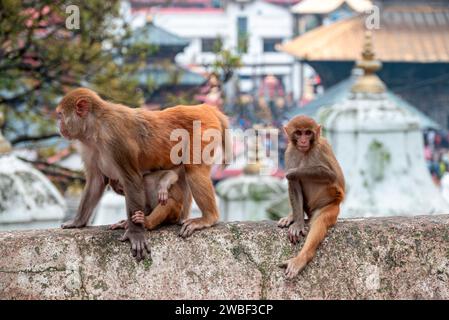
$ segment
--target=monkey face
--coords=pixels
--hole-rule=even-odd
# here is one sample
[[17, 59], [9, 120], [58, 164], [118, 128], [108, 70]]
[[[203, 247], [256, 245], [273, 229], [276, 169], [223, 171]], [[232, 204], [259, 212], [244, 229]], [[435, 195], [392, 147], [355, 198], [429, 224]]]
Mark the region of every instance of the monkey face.
[[83, 138], [86, 134], [86, 129], [87, 123], [90, 117], [91, 103], [90, 99], [83, 95], [83, 91], [79, 92], [80, 88], [71, 92], [62, 100], [56, 109], [59, 130], [62, 136], [70, 140]]
[[68, 130], [67, 129], [65, 118], [63, 113], [62, 110], [61, 106], [59, 106], [56, 108], [57, 118], [57, 125], [59, 129], [61, 135], [65, 138], [70, 140], [71, 138]]
[[300, 115], [293, 118], [289, 122], [284, 128], [286, 134], [290, 142], [294, 145], [296, 149], [302, 153], [306, 153], [312, 148], [313, 148], [316, 141], [319, 141], [320, 137], [321, 129], [320, 125], [316, 123], [313, 119], [309, 117], [304, 115]]
[[291, 139], [291, 141], [295, 143], [296, 148], [301, 152], [306, 153], [304, 152], [310, 151], [309, 150], [313, 144], [315, 138], [315, 134], [313, 130], [309, 129], [298, 129], [293, 132]]

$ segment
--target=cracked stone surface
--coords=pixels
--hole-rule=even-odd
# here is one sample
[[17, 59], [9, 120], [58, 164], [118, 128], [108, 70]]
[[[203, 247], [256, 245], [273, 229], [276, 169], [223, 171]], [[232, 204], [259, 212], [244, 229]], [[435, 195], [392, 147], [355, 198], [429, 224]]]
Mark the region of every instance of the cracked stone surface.
[[128, 243], [122, 243], [117, 240], [123, 231], [109, 231], [106, 226], [72, 230], [55, 229], [6, 232], [0, 232], [0, 299], [449, 299], [449, 215], [407, 217], [341, 220], [325, 240], [311, 264], [294, 280], [286, 280], [278, 263], [295, 255], [303, 244], [292, 245], [288, 242], [286, 229], [279, 229], [273, 221], [221, 223], [214, 227], [197, 232], [186, 240], [177, 236], [180, 226], [170, 226], [148, 233], [148, 239], [152, 249], [151, 257], [138, 264], [131, 256]]

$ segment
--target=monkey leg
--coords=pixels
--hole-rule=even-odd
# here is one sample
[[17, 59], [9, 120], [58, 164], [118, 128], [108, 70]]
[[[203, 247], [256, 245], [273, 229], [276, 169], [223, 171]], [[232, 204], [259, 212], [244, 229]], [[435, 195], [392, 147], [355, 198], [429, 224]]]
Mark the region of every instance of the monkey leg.
[[328, 229], [335, 225], [339, 211], [339, 203], [329, 205], [319, 210], [310, 224], [310, 229], [303, 247], [297, 256], [282, 263], [280, 267], [286, 267], [285, 273], [287, 278], [293, 278], [300, 272], [301, 272], [314, 256], [318, 247], [327, 234]]
[[[153, 230], [160, 226], [161, 224], [166, 223], [175, 223], [179, 220], [181, 213], [182, 209], [182, 205], [170, 197], [165, 205], [158, 204], [154, 210], [149, 214], [151, 215], [144, 216], [144, 222], [145, 228], [149, 230]], [[140, 216], [136, 216], [137, 222], [141, 222]]]
[[185, 237], [192, 235], [195, 230], [199, 230], [214, 225], [218, 220], [219, 216], [216, 201], [214, 188], [210, 176], [210, 166], [202, 165], [192, 165], [190, 166], [186, 166], [186, 178], [194, 199], [202, 213], [202, 217], [200, 218], [189, 219], [184, 222], [180, 232], [180, 236]]
[[184, 195], [182, 213], [181, 211], [181, 215], [177, 223], [181, 225], [189, 218], [191, 209], [192, 201], [192, 195], [190, 191], [190, 189], [188, 189], [188, 190]]

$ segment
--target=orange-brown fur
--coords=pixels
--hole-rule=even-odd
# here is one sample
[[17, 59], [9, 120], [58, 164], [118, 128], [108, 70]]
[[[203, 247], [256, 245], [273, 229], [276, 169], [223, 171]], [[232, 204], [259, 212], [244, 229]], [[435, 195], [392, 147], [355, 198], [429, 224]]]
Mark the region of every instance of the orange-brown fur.
[[[145, 200], [142, 172], [173, 168], [175, 166], [170, 159], [170, 150], [178, 142], [170, 140], [170, 133], [175, 129], [184, 129], [189, 132], [191, 149], [193, 149], [193, 120], [201, 121], [201, 132], [211, 128], [221, 131], [223, 140], [228, 126], [227, 118], [216, 108], [208, 105], [186, 106], [178, 106], [159, 111], [150, 111], [142, 109], [134, 109], [121, 105], [108, 102], [102, 99], [94, 91], [84, 88], [80, 88], [69, 92], [57, 107], [61, 133], [67, 138], [79, 140], [82, 144], [82, 155], [85, 165], [87, 182], [75, 220], [63, 225], [64, 228], [82, 227], [86, 225], [105, 188], [104, 176], [120, 181], [125, 193], [129, 226], [123, 238], [130, 240], [133, 252], [140, 260], [145, 254], [146, 243], [142, 226], [131, 222], [131, 216], [135, 212], [144, 210]], [[185, 164], [186, 179], [192, 194], [202, 213], [202, 217], [185, 221], [179, 233], [183, 236], [189, 236], [196, 230], [212, 226], [219, 219], [214, 190], [210, 176], [211, 165], [203, 162], [199, 164]], [[201, 150], [210, 142], [201, 141]]]
[[[292, 242], [297, 242], [300, 234], [306, 235], [304, 227], [304, 213], [308, 216], [310, 223], [310, 229], [307, 235], [305, 243], [302, 249], [296, 257], [284, 263], [287, 268], [286, 273], [288, 277], [292, 277], [302, 270], [313, 257], [319, 245], [326, 235], [329, 228], [335, 225], [339, 212], [339, 207], [344, 198], [345, 188], [344, 176], [329, 144], [321, 135], [321, 127], [312, 119], [306, 116], [297, 116], [290, 121], [285, 128], [286, 133], [289, 139], [289, 143], [285, 154], [287, 175], [289, 182], [289, 192], [292, 209], [292, 213], [279, 221], [279, 227], [289, 227], [289, 237]], [[300, 148], [301, 142], [307, 147]], [[305, 136], [303, 132], [307, 132], [310, 136]]]
[[[145, 214], [143, 221], [145, 228], [149, 230], [153, 230], [163, 224], [170, 224], [181, 223], [188, 218], [190, 211], [192, 197], [188, 186], [185, 179], [184, 167], [180, 166], [173, 170], [161, 170], [154, 172], [149, 172], [144, 175], [144, 183], [146, 202]], [[109, 179], [108, 183], [117, 194], [124, 195], [123, 189], [118, 180], [113, 180]], [[122, 221], [111, 226], [111, 229], [127, 228], [127, 221]]]

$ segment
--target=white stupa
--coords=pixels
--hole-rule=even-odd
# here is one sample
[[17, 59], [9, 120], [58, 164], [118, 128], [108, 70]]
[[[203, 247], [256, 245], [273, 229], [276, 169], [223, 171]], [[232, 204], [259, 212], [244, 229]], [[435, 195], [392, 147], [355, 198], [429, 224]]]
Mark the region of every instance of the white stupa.
[[[19, 159], [15, 156], [11, 154], [11, 146], [3, 137], [0, 132], [0, 230], [26, 229], [55, 227], [59, 226], [63, 219], [66, 206], [64, 199], [54, 185], [49, 181], [47, 177], [27, 163]], [[3, 121], [3, 117], [0, 112], [0, 125]]]
[[433, 183], [425, 163], [423, 138], [417, 116], [398, 106], [385, 95], [385, 85], [374, 73], [381, 68], [381, 63], [374, 59], [374, 54], [372, 49], [371, 34], [367, 33], [361, 61], [357, 61], [357, 66], [365, 72], [355, 83], [349, 96], [342, 102], [325, 109], [318, 114], [319, 122], [323, 125], [325, 134], [331, 144], [345, 175], [347, 192], [340, 217], [357, 217], [432, 214], [449, 212], [449, 206]]
[[[287, 184], [284, 180], [270, 175], [273, 169], [273, 164], [270, 158], [265, 155], [261, 146], [265, 144], [263, 135], [258, 134], [253, 137], [249, 137], [248, 144], [248, 157], [244, 156], [244, 151], [235, 161], [243, 170], [244, 174], [236, 177], [231, 177], [219, 182], [216, 187], [216, 191], [220, 199], [219, 205], [221, 214], [222, 221], [240, 221], [251, 220], [255, 221], [267, 219], [268, 216], [266, 211], [273, 202], [287, 193]], [[258, 132], [263, 129], [256, 126], [253, 127]]]

